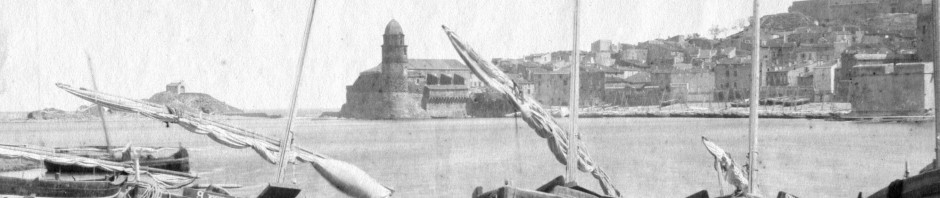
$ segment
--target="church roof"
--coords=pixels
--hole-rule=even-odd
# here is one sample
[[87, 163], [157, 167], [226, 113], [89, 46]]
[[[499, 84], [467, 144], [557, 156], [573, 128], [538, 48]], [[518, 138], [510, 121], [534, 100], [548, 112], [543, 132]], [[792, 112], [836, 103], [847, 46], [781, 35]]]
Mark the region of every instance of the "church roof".
[[[410, 59], [405, 63], [399, 63], [404, 64], [406, 69], [415, 70], [469, 70], [469, 68], [461, 63], [462, 62], [452, 59]], [[381, 68], [382, 64], [381, 63], [376, 66], [372, 68], [363, 72], [381, 72]]]
[[399, 34], [403, 34], [401, 27], [397, 21], [393, 19], [387, 25], [385, 29], [385, 35], [392, 35]]

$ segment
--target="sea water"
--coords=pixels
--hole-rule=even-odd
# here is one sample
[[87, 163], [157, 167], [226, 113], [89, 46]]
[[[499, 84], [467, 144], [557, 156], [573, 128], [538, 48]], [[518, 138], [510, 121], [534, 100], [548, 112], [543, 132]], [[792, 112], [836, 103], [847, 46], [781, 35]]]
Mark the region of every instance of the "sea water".
[[[507, 184], [531, 190], [564, 173], [564, 167], [551, 154], [545, 139], [540, 138], [521, 119], [503, 118], [499, 119], [446, 119], [389, 121], [300, 119], [295, 126], [297, 145], [357, 165], [383, 184], [395, 189], [395, 197], [469, 197], [475, 187], [491, 190]], [[933, 157], [933, 123], [866, 123], [792, 119], [760, 119], [757, 184], [765, 196], [775, 196], [778, 190], [804, 197], [840, 197], [855, 196], [859, 191], [868, 195], [903, 176], [905, 162], [909, 163], [914, 174]], [[593, 118], [579, 121], [585, 146], [598, 166], [606, 170], [617, 188], [627, 197], [683, 197], [701, 190], [708, 190], [713, 197], [718, 194], [719, 186], [713, 160], [702, 144], [701, 137], [706, 136], [733, 155], [737, 163], [745, 164], [748, 144], [746, 119], [660, 118]], [[149, 120], [110, 121], [112, 144], [143, 146], [183, 146], [190, 149], [192, 172], [200, 176], [199, 184], [237, 184], [245, 186], [231, 191], [237, 195], [253, 197], [276, 177], [278, 167], [265, 161], [250, 149], [233, 149], [214, 142], [207, 137], [189, 132], [177, 126]], [[0, 143], [41, 145], [59, 147], [105, 144], [99, 121], [30, 121], [0, 123]], [[288, 165], [286, 181], [303, 188], [302, 197], [343, 197], [308, 164]], [[235, 125], [279, 139], [286, 124], [286, 119], [244, 119], [227, 121]], [[578, 183], [592, 190], [600, 190], [595, 179], [588, 174], [581, 174], [576, 179]], [[725, 193], [733, 190], [725, 183]]]

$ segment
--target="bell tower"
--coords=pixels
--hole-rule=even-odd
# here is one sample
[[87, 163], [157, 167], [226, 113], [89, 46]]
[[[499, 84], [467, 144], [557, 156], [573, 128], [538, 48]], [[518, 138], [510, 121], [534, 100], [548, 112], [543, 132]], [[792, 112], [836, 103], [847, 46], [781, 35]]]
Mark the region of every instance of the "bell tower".
[[397, 74], [404, 75], [405, 73], [404, 63], [408, 63], [407, 52], [407, 46], [404, 42], [404, 35], [398, 22], [393, 19], [387, 24], [383, 38], [384, 42], [382, 46], [382, 72], [388, 74]]

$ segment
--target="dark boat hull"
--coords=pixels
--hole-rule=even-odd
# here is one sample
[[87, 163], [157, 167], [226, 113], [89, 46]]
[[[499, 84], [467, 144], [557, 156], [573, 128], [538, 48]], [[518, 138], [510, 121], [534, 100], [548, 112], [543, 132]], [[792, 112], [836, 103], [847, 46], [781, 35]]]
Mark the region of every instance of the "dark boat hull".
[[92, 197], [116, 197], [120, 192], [122, 185], [117, 184], [107, 181], [68, 181], [54, 180], [32, 179], [26, 179], [11, 177], [4, 177], [0, 176], [0, 197], [34, 197], [38, 198], [43, 197], [53, 198]]
[[[146, 160], [140, 160], [140, 166], [144, 167], [148, 167], [161, 169], [182, 172], [189, 172], [189, 163], [188, 158], [184, 158], [180, 159], [168, 159]], [[44, 161], [44, 165], [50, 173], [103, 173], [108, 171], [98, 168], [89, 168], [71, 165], [61, 165], [45, 162]], [[125, 162], [128, 163], [133, 163], [131, 162]]]
[[608, 196], [604, 196], [577, 186], [568, 187], [564, 185], [565, 181], [564, 176], [559, 176], [542, 186], [534, 190], [527, 190], [509, 186], [504, 186], [488, 192], [482, 192], [482, 187], [477, 187], [472, 196], [474, 198], [609, 198]]
[[[180, 147], [178, 151], [166, 156], [146, 156], [139, 160], [140, 166], [144, 167], [148, 167], [180, 172], [188, 172], [190, 169], [188, 157], [188, 150]], [[107, 152], [105, 147], [83, 147], [80, 149], [56, 149], [56, 153], [64, 153], [73, 154], [84, 157], [126, 163], [134, 163], [128, 157], [118, 158], [112, 158]], [[89, 168], [71, 165], [62, 165], [43, 162], [47, 170], [52, 173], [83, 173], [108, 172], [104, 170], [96, 168]], [[76, 152], [75, 150], [81, 150], [80, 152]]]
[[931, 171], [930, 171], [901, 180], [897, 180], [893, 182], [887, 187], [869, 196], [869, 198], [917, 198], [940, 197], [940, 169], [936, 169]]

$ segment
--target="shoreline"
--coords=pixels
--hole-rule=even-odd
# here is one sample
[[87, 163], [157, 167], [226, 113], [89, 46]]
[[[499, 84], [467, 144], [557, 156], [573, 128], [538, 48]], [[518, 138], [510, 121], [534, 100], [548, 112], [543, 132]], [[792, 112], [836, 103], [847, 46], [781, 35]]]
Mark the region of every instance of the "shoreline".
[[[579, 117], [584, 118], [698, 118], [749, 118], [749, 107], [731, 107], [730, 103], [699, 103], [677, 104], [666, 106], [641, 106], [625, 107], [621, 106], [591, 107], [585, 107], [580, 110]], [[867, 116], [857, 116], [851, 114], [851, 105], [847, 103], [810, 103], [802, 105], [786, 107], [778, 105], [772, 106], [760, 106], [758, 112], [760, 118], [783, 119], [816, 119], [838, 121], [870, 120], [875, 121], [931, 121], [925, 116], [879, 116], [875, 115]], [[63, 123], [98, 122], [97, 117], [84, 119], [58, 119], [36, 120], [21, 118], [10, 119], [8, 116], [7, 119], [0, 119], [0, 123]], [[216, 115], [212, 117], [222, 120], [272, 120], [287, 119], [284, 117], [262, 117], [231, 115]], [[322, 114], [298, 117], [298, 119], [311, 120], [368, 120], [351, 118], [335, 117], [335, 112], [322, 112]], [[109, 116], [109, 122], [132, 122], [148, 120], [153, 120], [142, 116]], [[555, 118], [567, 117], [567, 107], [561, 106], [553, 106], [546, 108]], [[511, 118], [515, 115], [511, 113], [503, 116], [493, 117], [438, 118], [430, 119], [466, 119], [489, 118]]]
[[[663, 107], [657, 106], [623, 107], [591, 107], [583, 109], [579, 116], [584, 117], [687, 117], [710, 118], [746, 118], [750, 116], [750, 109], [747, 107], [732, 107], [730, 103], [700, 103], [678, 104]], [[802, 105], [786, 107], [779, 105], [766, 105], [758, 107], [758, 117], [763, 118], [788, 119], [832, 119], [837, 120], [850, 114], [851, 110], [851, 105], [847, 103], [810, 103]]]

